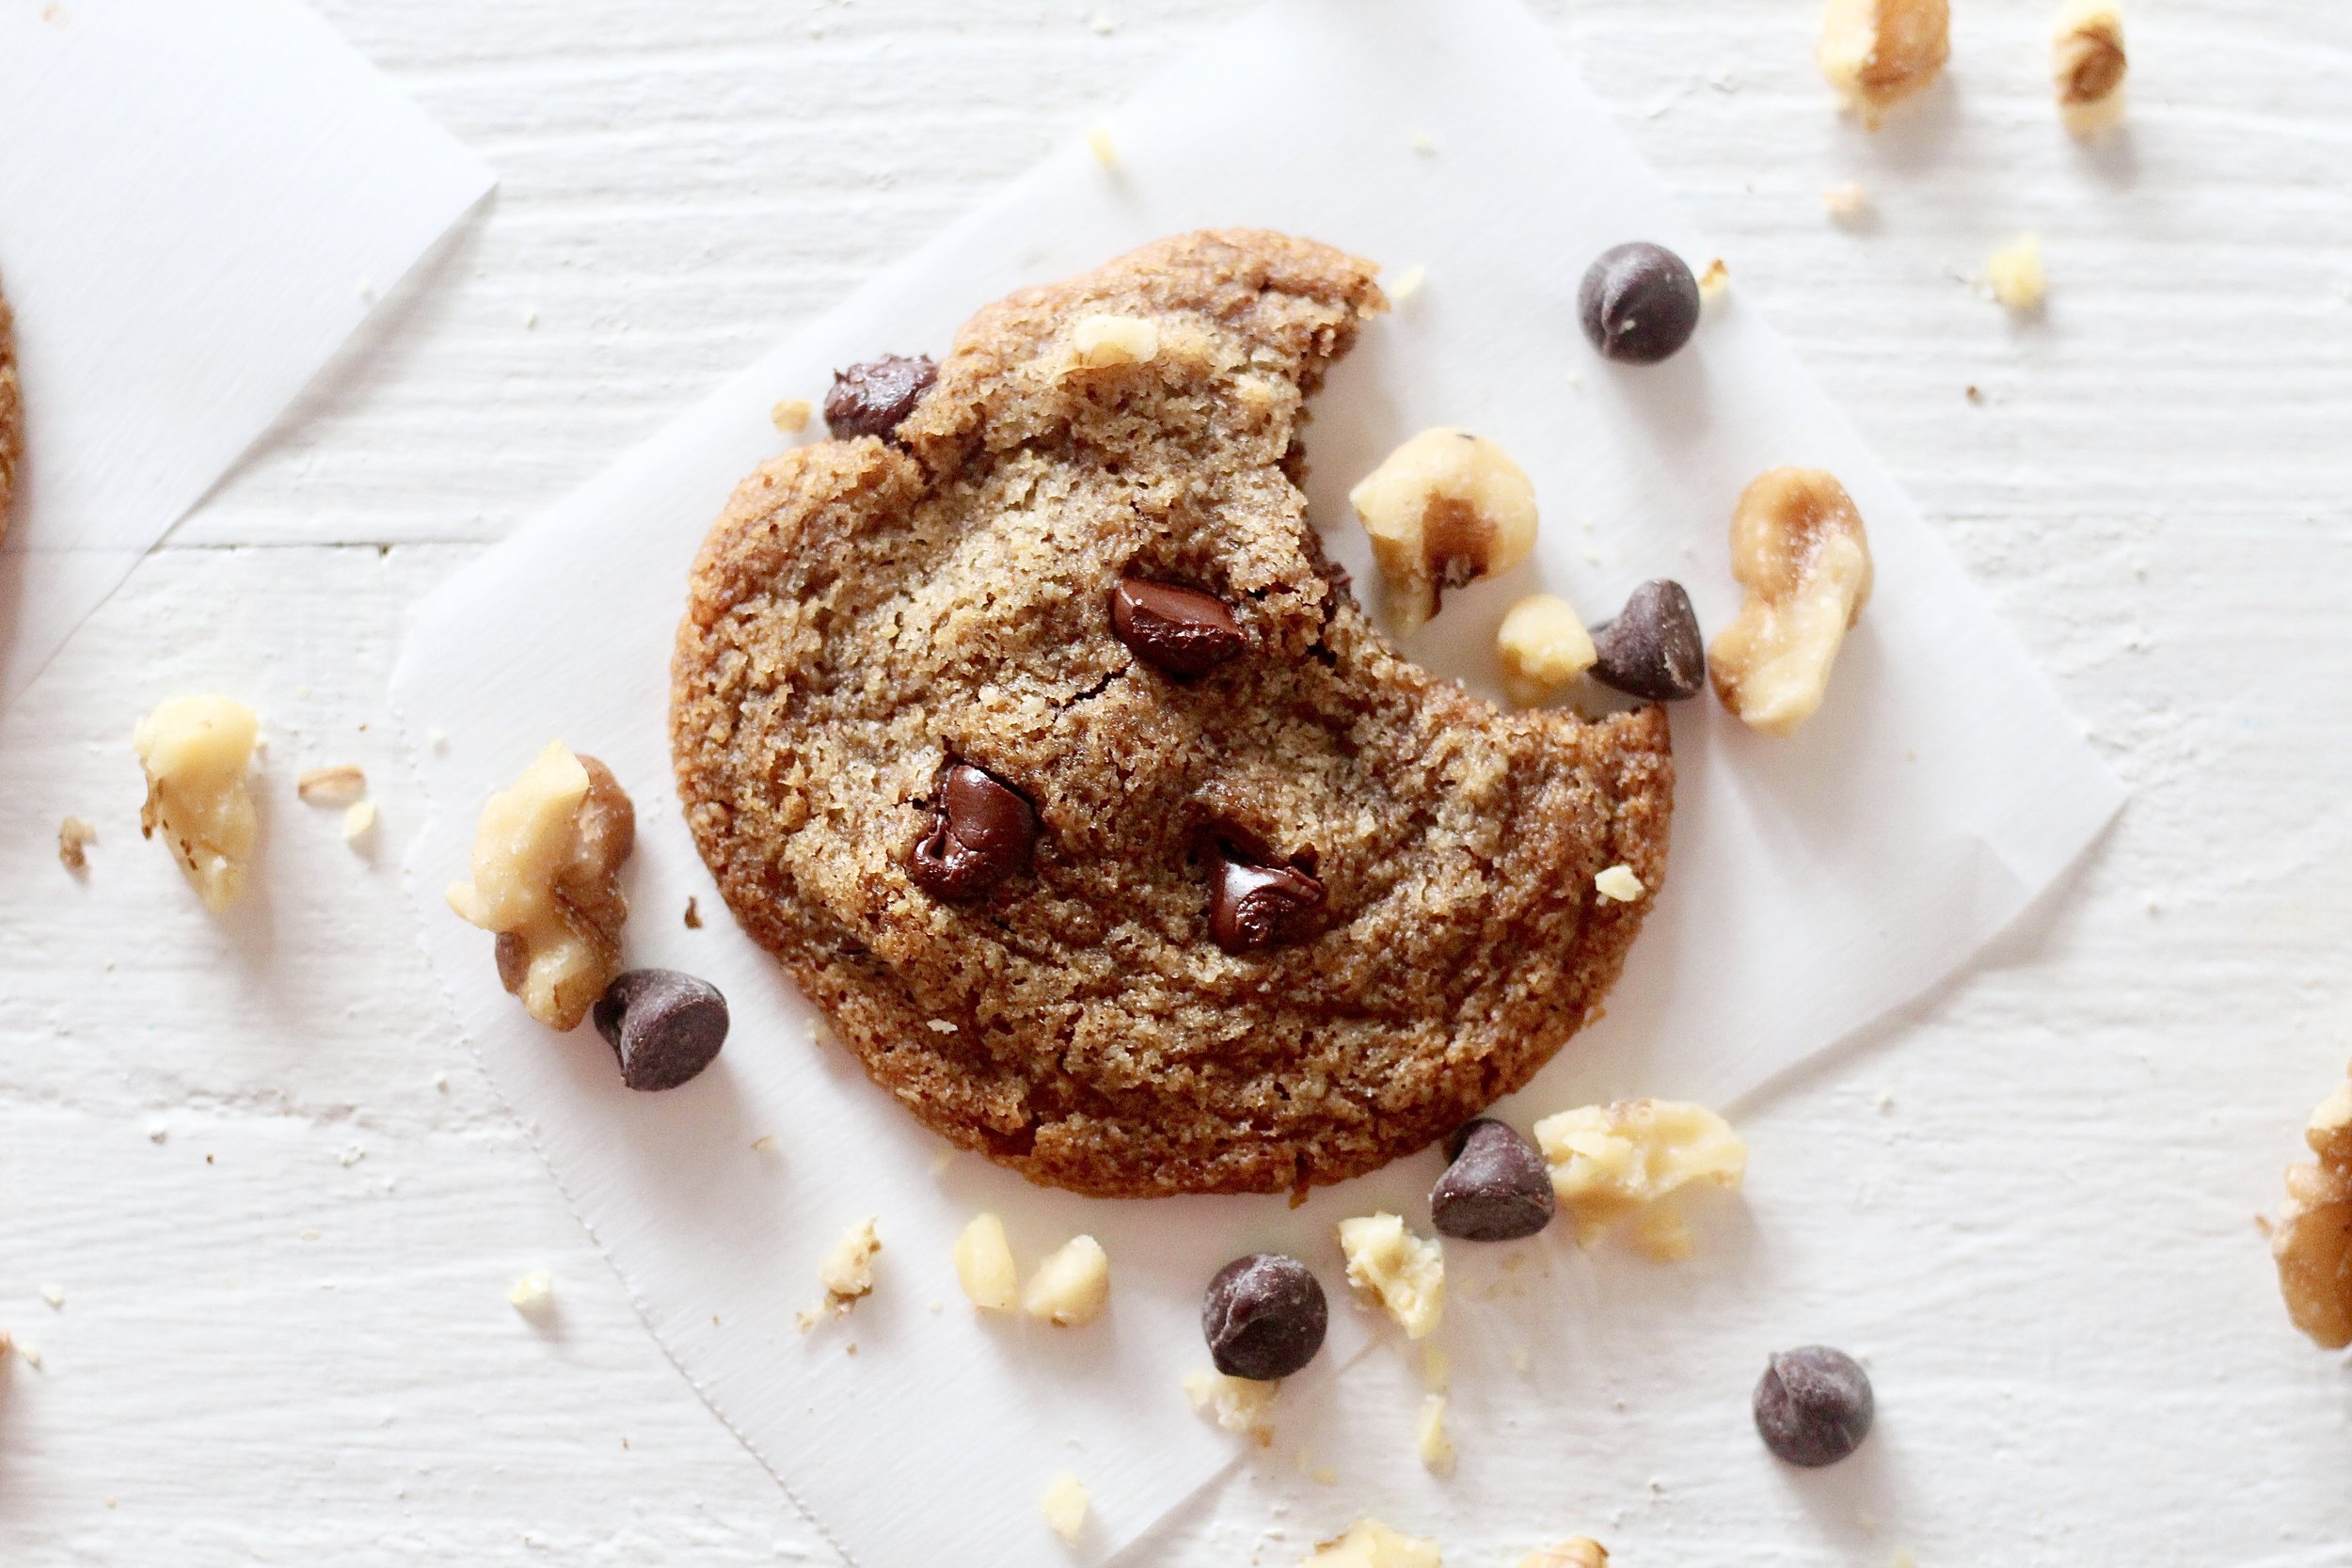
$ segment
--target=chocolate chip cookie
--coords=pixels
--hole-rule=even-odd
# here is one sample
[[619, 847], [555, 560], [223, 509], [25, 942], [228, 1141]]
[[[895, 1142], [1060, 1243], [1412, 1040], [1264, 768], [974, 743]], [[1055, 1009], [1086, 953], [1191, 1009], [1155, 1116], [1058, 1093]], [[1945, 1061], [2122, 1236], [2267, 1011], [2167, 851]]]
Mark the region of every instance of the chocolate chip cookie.
[[1067, 282], [1020, 292], [977, 314], [937, 365], [845, 375], [836, 436], [773, 459], [740, 486], [697, 559], [674, 664], [672, 735], [680, 798], [696, 842], [738, 919], [787, 965], [874, 1080], [938, 1132], [1046, 1183], [1104, 1196], [1294, 1191], [1358, 1175], [1443, 1136], [1527, 1079], [1597, 1010], [1649, 904], [1598, 898], [1594, 877], [1623, 863], [1651, 890], [1663, 877], [1673, 774], [1664, 713], [1650, 707], [1589, 723], [1563, 711], [1504, 712], [1402, 659], [1322, 554], [1299, 489], [1305, 401], [1383, 301], [1365, 261], [1267, 231], [1221, 231], [1168, 238]]
[[17, 474], [23, 452], [22, 403], [12, 327], [12, 311], [4, 294], [0, 294], [0, 540], [6, 537]]

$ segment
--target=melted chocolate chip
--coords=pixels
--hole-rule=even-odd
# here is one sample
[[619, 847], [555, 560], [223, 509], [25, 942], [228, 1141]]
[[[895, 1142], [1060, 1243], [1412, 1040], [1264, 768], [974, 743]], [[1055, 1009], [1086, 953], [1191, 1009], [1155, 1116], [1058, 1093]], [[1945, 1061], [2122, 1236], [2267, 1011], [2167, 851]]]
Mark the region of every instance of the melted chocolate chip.
[[967, 763], [950, 764], [941, 776], [931, 827], [909, 855], [909, 867], [914, 882], [928, 893], [944, 900], [960, 901], [977, 896], [1027, 864], [1038, 832], [1034, 809], [1021, 794], [985, 770]]
[[1696, 618], [1685, 590], [1670, 579], [1656, 579], [1640, 585], [1632, 593], [1620, 615], [1593, 632], [1596, 660], [1591, 672], [1596, 679], [1631, 695], [1654, 701], [1680, 700], [1695, 695], [1706, 684], [1706, 655]]
[[596, 1030], [615, 1051], [625, 1085], [634, 1090], [654, 1091], [671, 1089], [695, 1077], [718, 1056], [729, 1028], [729, 1015], [724, 998], [715, 987], [694, 976], [672, 970], [642, 969], [619, 974], [595, 1004], [591, 1014]]
[[1269, 946], [1291, 937], [1299, 918], [1322, 905], [1327, 891], [1316, 878], [1291, 867], [1250, 863], [1221, 856], [1216, 864], [1210, 922], [1212, 937], [1226, 953], [1237, 955]]
[[1593, 262], [1579, 287], [1580, 312], [1585, 336], [1604, 357], [1620, 362], [1648, 364], [1665, 359], [1686, 344], [1698, 324], [1703, 304], [1697, 283], [1687, 264], [1672, 251], [1652, 243], [1636, 242], [1611, 247]]
[[1114, 633], [1140, 660], [1173, 676], [1199, 675], [1244, 651], [1244, 640], [1230, 608], [1221, 599], [1199, 590], [1128, 577], [1112, 589], [1110, 613]]
[[1319, 1281], [1302, 1261], [1283, 1254], [1259, 1253], [1237, 1259], [1217, 1272], [1205, 1291], [1201, 1309], [1202, 1330], [1217, 1370], [1226, 1375], [1264, 1381], [1279, 1379], [1304, 1369], [1320, 1350], [1327, 1328], [1327, 1302]]
[[1867, 1372], [1850, 1355], [1826, 1346], [1811, 1346], [1771, 1356], [1752, 1399], [1755, 1421], [1762, 1440], [1778, 1458], [1795, 1465], [1820, 1468], [1852, 1454], [1868, 1433], [1874, 1418], [1874, 1398]]
[[836, 372], [823, 406], [828, 429], [835, 438], [848, 439], [866, 435], [889, 439], [938, 377], [936, 364], [928, 357], [890, 355]]
[[1555, 1196], [1546, 1161], [1527, 1139], [1502, 1121], [1482, 1117], [1466, 1124], [1448, 1142], [1450, 1164], [1432, 1189], [1430, 1198], [1433, 1225], [1441, 1234], [1468, 1240], [1508, 1241], [1534, 1235], [1548, 1227], [1555, 1212]]

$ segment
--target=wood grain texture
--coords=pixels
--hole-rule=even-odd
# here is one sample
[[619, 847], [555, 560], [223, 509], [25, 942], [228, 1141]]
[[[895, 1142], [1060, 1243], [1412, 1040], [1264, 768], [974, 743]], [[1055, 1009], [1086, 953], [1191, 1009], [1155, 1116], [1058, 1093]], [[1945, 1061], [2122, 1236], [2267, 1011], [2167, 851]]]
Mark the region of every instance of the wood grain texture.
[[[1461, 1386], [1461, 1477], [1429, 1493], [1409, 1454], [1410, 1379], [1375, 1374], [1349, 1391], [1362, 1421], [1396, 1424], [1397, 1471], [1317, 1485], [1279, 1450], [1153, 1544], [1154, 1564], [1289, 1563], [1359, 1511], [1406, 1508], [1459, 1564], [1511, 1563], [1539, 1538], [1594, 1531], [1627, 1563], [2352, 1563], [2352, 1380], [2285, 1328], [2252, 1215], [2272, 1205], [2302, 1117], [2352, 1056], [2352, 821], [2339, 805], [2352, 719], [2352, 456], [2351, 8], [2272, 0], [2152, 0], [2132, 9], [2133, 130], [2095, 151], [2065, 138], [2046, 103], [2043, 0], [1962, 5], [1950, 82], [1873, 139], [1835, 115], [1811, 67], [1807, 0], [1585, 0], [1542, 7], [1567, 49], [1718, 243], [1733, 273], [1878, 445], [2138, 793], [2108, 840], [1971, 975], [1742, 1111], [1756, 1151], [1747, 1212], [1681, 1275], [1604, 1255], [1576, 1287], [1653, 1300], [1710, 1328], [1696, 1365], [1634, 1341], [1583, 1343], [1580, 1402], [1481, 1427]], [[0, 1560], [11, 1564], [772, 1563], [830, 1556], [656, 1351], [442, 1015], [389, 870], [414, 808], [384, 729], [382, 691], [404, 609], [434, 582], [1113, 103], [1228, 0], [1041, 6], [979, 0], [814, 5], [761, 0], [334, 0], [333, 23], [501, 171], [502, 183], [0, 723], [0, 1323], [40, 1345], [0, 1391]], [[136, 826], [129, 724], [159, 695], [196, 687], [237, 693], [265, 715], [270, 786], [260, 895], [231, 922], [209, 922]], [[1737, 1421], [1764, 1350], [1818, 1337], [1872, 1352], [1884, 1422], [1872, 1461], [1817, 1478], [1680, 1463]], [[2042, 235], [2053, 284], [2045, 317], [2012, 323], [1968, 282], [1992, 247], [2028, 228]], [[291, 794], [301, 767], [365, 765], [384, 807], [373, 858]], [[542, 1266], [558, 1278], [560, 1325], [535, 1331], [503, 1302], [512, 1277]], [[100, 825], [87, 880], [58, 868], [53, 835], [69, 813]], [[1854, 179], [1872, 192], [1873, 223], [1831, 225], [1818, 193]], [[1559, 1432], [1623, 1438], [1564, 1467]]]

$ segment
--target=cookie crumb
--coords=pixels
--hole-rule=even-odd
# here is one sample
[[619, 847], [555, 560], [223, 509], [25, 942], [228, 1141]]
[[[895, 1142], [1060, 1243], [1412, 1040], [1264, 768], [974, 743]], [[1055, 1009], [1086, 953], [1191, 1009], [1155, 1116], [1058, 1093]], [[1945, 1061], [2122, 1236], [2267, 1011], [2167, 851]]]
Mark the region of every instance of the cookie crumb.
[[1083, 1531], [1088, 1515], [1090, 1499], [1088, 1490], [1073, 1473], [1065, 1471], [1055, 1475], [1041, 1500], [1041, 1512], [1048, 1527], [1066, 1544], [1074, 1543]]
[[1621, 863], [1608, 867], [1595, 877], [1595, 891], [1605, 900], [1614, 902], [1631, 902], [1640, 898], [1646, 890], [1637, 874], [1627, 864]]
[[551, 1276], [547, 1271], [535, 1271], [520, 1277], [512, 1284], [506, 1297], [514, 1308], [527, 1318], [543, 1319], [551, 1313], [554, 1300], [554, 1289]]
[[699, 912], [697, 896], [690, 895], [684, 911], [683, 922], [687, 929], [703, 929], [704, 923]]
[[62, 820], [58, 834], [58, 859], [65, 869], [78, 877], [87, 870], [87, 847], [98, 840], [98, 832], [92, 824], [79, 817], [68, 816]]
[[784, 399], [773, 404], [771, 410], [771, 420], [778, 431], [785, 434], [800, 434], [807, 429], [812, 412], [812, 403], [805, 399]]
[[1105, 127], [1096, 126], [1087, 133], [1087, 143], [1095, 160], [1104, 168], [1116, 168], [1118, 162], [1118, 154], [1109, 132]]
[[1427, 1337], [1441, 1321], [1444, 1291], [1443, 1256], [1439, 1244], [1408, 1232], [1400, 1215], [1384, 1212], [1341, 1222], [1338, 1230], [1349, 1282], [1361, 1294], [1380, 1304], [1413, 1340]]
[[1457, 1460], [1456, 1450], [1444, 1424], [1448, 1401], [1443, 1393], [1431, 1393], [1424, 1396], [1416, 1426], [1416, 1450], [1424, 1467], [1437, 1476], [1451, 1477], [1455, 1471]]
[[2288, 1167], [2285, 1177], [2286, 1200], [2270, 1238], [2281, 1291], [2293, 1324], [2324, 1349], [2341, 1349], [2352, 1344], [2352, 1084], [2346, 1084], [2320, 1104], [2307, 1123], [2304, 1139], [2315, 1159]]
[[748, 1146], [751, 1151], [757, 1153], [775, 1152], [779, 1148], [778, 1140], [774, 1134], [764, 1134], [754, 1139]]
[[1985, 277], [1994, 297], [2005, 308], [2022, 314], [2039, 310], [2045, 303], [2047, 292], [2046, 275], [2037, 236], [2030, 232], [2020, 235], [2013, 243], [1994, 252], [1988, 260]]

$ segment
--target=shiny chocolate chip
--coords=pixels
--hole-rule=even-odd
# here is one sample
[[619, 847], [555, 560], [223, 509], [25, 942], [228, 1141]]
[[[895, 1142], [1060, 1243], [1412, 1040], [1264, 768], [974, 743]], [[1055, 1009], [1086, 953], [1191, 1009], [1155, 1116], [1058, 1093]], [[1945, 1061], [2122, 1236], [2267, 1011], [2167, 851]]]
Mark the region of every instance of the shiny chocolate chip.
[[1033, 808], [1019, 792], [977, 766], [959, 762], [946, 768], [940, 778], [930, 828], [911, 852], [908, 864], [914, 882], [931, 895], [954, 902], [977, 897], [1027, 864], [1038, 832]]
[[1236, 955], [1270, 946], [1293, 935], [1301, 919], [1324, 903], [1325, 886], [1313, 877], [1291, 867], [1250, 863], [1221, 855], [1216, 865], [1210, 921], [1212, 937], [1225, 952]]
[[730, 1026], [727, 1006], [722, 993], [707, 982], [677, 971], [653, 968], [626, 972], [614, 979], [592, 1007], [593, 1024], [615, 1052], [624, 1084], [633, 1090], [653, 1091], [671, 1089], [694, 1078], [718, 1056]]
[[1217, 1370], [1229, 1376], [1268, 1381], [1289, 1376], [1309, 1365], [1326, 1338], [1328, 1310], [1325, 1292], [1311, 1271], [1297, 1259], [1281, 1254], [1257, 1253], [1232, 1260], [1214, 1276], [1203, 1294], [1201, 1326]]
[[1176, 677], [1198, 675], [1234, 657], [1244, 649], [1244, 639], [1230, 608], [1219, 598], [1197, 590], [1135, 578], [1125, 578], [1111, 591], [1110, 610], [1113, 632], [1141, 661]]
[[1697, 282], [1687, 264], [1672, 251], [1650, 242], [1633, 242], [1607, 249], [1590, 266], [1578, 292], [1581, 325], [1588, 339], [1604, 357], [1625, 363], [1649, 364], [1668, 358], [1688, 341], [1699, 322], [1702, 301]]
[[890, 355], [836, 372], [823, 406], [828, 429], [835, 438], [847, 439], [865, 436], [890, 438], [937, 378], [937, 367], [930, 357]]
[[1430, 1198], [1433, 1225], [1443, 1235], [1472, 1241], [1509, 1241], [1534, 1235], [1549, 1225], [1555, 1211], [1555, 1197], [1548, 1165], [1536, 1148], [1518, 1132], [1501, 1121], [1481, 1117], [1467, 1124], [1448, 1141], [1449, 1165], [1432, 1188]]
[[1874, 1418], [1874, 1398], [1867, 1371], [1849, 1355], [1826, 1346], [1809, 1346], [1771, 1356], [1753, 1395], [1755, 1423], [1765, 1444], [1777, 1457], [1791, 1465], [1814, 1468], [1833, 1464], [1854, 1452], [1868, 1433]]
[[1698, 693], [1706, 685], [1706, 655], [1694, 611], [1683, 588], [1670, 579], [1656, 579], [1636, 587], [1618, 616], [1592, 633], [1596, 660], [1591, 673], [1596, 679], [1631, 695], [1654, 701], [1681, 700]]

